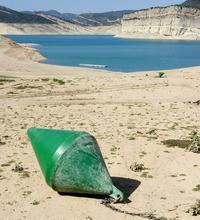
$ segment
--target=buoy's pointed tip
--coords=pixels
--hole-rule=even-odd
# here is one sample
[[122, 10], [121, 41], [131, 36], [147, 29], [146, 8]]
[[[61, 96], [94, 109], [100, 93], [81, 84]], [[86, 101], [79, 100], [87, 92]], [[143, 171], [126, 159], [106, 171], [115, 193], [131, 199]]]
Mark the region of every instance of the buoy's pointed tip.
[[32, 127], [30, 128], [28, 128], [27, 132], [31, 131], [37, 128]]
[[32, 127], [28, 129], [27, 132], [28, 137], [31, 138], [31, 136], [35, 134], [38, 130], [38, 128]]

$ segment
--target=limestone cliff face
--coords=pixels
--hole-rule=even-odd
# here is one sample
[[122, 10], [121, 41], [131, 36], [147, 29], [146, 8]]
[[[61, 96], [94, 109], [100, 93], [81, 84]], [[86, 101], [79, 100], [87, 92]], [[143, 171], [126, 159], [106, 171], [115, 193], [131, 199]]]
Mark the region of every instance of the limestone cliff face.
[[200, 39], [200, 9], [189, 8], [177, 6], [171, 6], [164, 8], [156, 8], [145, 10], [138, 11], [124, 16], [122, 20], [122, 27], [121, 34], [118, 36], [125, 37], [147, 38], [176, 39]]

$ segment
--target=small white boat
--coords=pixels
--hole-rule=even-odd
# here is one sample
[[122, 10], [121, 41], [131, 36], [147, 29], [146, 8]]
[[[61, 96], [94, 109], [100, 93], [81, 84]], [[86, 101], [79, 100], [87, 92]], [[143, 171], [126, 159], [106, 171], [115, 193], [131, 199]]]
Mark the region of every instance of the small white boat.
[[93, 64], [79, 64], [79, 66], [88, 67], [100, 68], [104, 68], [109, 67], [107, 65], [103, 65]]

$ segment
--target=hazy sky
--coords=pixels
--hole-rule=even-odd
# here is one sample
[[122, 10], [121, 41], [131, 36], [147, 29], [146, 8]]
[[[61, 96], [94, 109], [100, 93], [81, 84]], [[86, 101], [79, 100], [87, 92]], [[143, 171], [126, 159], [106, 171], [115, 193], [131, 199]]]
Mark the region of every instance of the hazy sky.
[[99, 12], [115, 10], [130, 9], [139, 9], [156, 6], [163, 6], [180, 3], [184, 1], [185, 0], [0, 0], [0, 5], [8, 7], [14, 9], [22, 11], [23, 10], [45, 10], [54, 9], [63, 12], [71, 12], [75, 13], [86, 12]]

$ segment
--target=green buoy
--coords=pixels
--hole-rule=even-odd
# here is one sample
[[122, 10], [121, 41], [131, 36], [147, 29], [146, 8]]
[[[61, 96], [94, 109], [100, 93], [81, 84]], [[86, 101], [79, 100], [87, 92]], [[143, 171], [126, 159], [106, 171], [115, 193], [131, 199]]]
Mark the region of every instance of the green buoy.
[[58, 130], [35, 128], [30, 128], [28, 131], [28, 135], [31, 142], [42, 171], [48, 185], [58, 192], [63, 193], [76, 193], [87, 194], [106, 195], [111, 197], [116, 202], [123, 201], [123, 193], [114, 186], [111, 179], [98, 145], [94, 137], [86, 132], [76, 131]]

